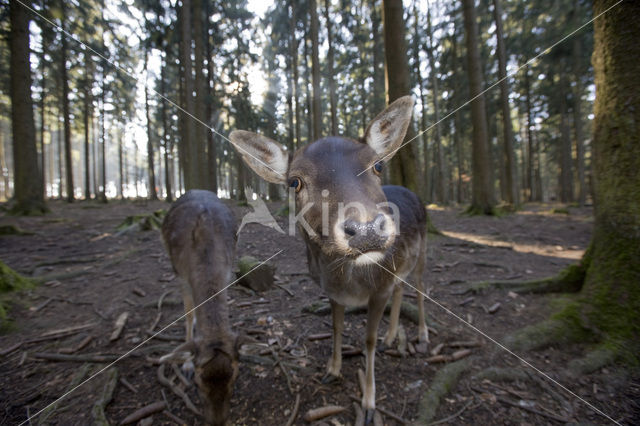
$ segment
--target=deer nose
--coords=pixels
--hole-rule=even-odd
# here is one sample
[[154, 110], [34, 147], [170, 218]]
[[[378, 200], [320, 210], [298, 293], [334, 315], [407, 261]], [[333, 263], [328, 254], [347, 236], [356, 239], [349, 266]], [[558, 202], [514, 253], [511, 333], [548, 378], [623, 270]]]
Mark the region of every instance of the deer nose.
[[388, 234], [384, 231], [386, 220], [382, 214], [378, 214], [372, 221], [366, 222], [361, 222], [354, 219], [347, 219], [343, 224], [343, 229], [350, 247], [361, 252], [384, 249], [385, 244], [389, 238]]

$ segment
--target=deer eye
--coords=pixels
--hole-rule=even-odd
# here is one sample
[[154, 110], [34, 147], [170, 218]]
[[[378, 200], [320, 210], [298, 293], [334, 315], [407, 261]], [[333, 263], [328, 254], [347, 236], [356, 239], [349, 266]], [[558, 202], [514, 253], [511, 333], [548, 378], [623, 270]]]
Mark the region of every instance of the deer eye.
[[302, 187], [302, 181], [298, 178], [296, 177], [291, 179], [289, 185], [290, 187], [295, 189], [296, 193], [299, 192]]
[[382, 173], [383, 167], [383, 162], [381, 161], [379, 161], [375, 163], [373, 167], [373, 170], [376, 175], [380, 175]]

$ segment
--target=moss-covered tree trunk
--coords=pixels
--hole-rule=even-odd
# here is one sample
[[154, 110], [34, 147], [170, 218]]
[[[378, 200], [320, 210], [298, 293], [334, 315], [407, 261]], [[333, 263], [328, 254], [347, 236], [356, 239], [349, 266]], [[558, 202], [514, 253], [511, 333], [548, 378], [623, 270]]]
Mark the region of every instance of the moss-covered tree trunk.
[[[640, 26], [637, 21], [640, 11], [640, 1], [624, 1], [594, 21], [594, 51], [592, 60], [595, 74], [596, 93], [593, 146], [594, 191], [596, 200], [594, 231], [591, 247], [591, 258], [582, 291], [583, 305], [581, 316], [586, 326], [600, 333], [638, 343], [640, 335], [640, 87], [637, 82], [640, 71]], [[616, 0], [594, 0], [594, 17], [615, 4]]]

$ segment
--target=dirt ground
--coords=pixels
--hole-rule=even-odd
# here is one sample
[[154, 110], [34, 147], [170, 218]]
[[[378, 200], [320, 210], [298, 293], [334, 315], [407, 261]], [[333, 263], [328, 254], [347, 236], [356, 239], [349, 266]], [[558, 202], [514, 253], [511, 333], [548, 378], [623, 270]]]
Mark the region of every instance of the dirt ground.
[[[157, 231], [131, 231], [119, 234], [115, 228], [129, 215], [168, 208], [164, 202], [111, 202], [105, 206], [89, 202], [70, 204], [51, 202], [52, 214], [31, 218], [0, 217], [0, 224], [14, 224], [34, 235], [0, 237], [0, 259], [24, 275], [57, 277], [34, 289], [12, 297], [9, 325], [5, 323], [0, 342], [0, 424], [19, 424], [56, 401], [30, 423], [89, 425], [108, 384], [115, 384], [112, 400], [104, 410], [109, 423], [118, 423], [140, 407], [165, 400], [169, 408], [153, 415], [152, 424], [201, 423], [172, 389], [159, 383], [156, 359], [177, 345], [185, 332], [182, 319], [99, 375], [107, 363], [43, 360], [43, 354], [104, 356], [124, 354], [146, 341], [150, 330], [159, 331], [182, 314], [179, 286]], [[574, 393], [567, 392], [488, 339], [503, 341], [505, 335], [552, 313], [559, 295], [517, 295], [504, 290], [460, 294], [466, 283], [485, 280], [522, 279], [550, 276], [579, 259], [589, 241], [592, 227], [591, 209], [568, 208], [568, 214], [553, 213], [552, 205], [528, 205], [522, 212], [502, 217], [465, 217], [455, 209], [429, 209], [433, 222], [445, 235], [430, 238], [426, 279], [433, 301], [425, 301], [432, 333], [429, 350], [441, 345], [441, 354], [449, 355], [467, 348], [466, 369], [442, 400], [432, 420], [450, 424], [542, 425], [559, 423], [606, 424], [611, 422], [588, 406], [582, 399], [623, 424], [640, 424], [640, 381], [613, 365], [577, 379], [567, 376], [566, 363], [588, 350], [588, 345], [557, 346], [518, 355]], [[307, 273], [305, 250], [301, 238], [281, 234], [257, 224], [249, 224], [239, 235], [238, 254], [265, 259], [283, 249], [271, 262], [277, 267], [277, 287], [255, 296], [235, 285], [229, 291], [232, 321], [237, 332], [246, 333], [261, 342], [245, 348], [231, 407], [231, 424], [282, 425], [288, 421], [299, 393], [300, 402], [295, 424], [305, 424], [302, 417], [309, 409], [338, 404], [347, 410], [323, 420], [326, 424], [343, 425], [354, 423], [354, 401], [360, 397], [357, 370], [363, 368], [364, 357], [356, 353], [344, 358], [342, 382], [327, 385], [320, 383], [330, 352], [330, 339], [308, 339], [330, 331], [330, 316], [304, 312], [303, 308], [324, 298]], [[402, 358], [396, 349], [379, 353], [376, 359], [377, 404], [387, 425], [415, 422], [428, 401], [421, 402], [440, 371], [453, 364], [426, 361], [432, 354], [411, 354]], [[360, 350], [363, 341], [365, 314], [347, 314], [344, 344]], [[179, 382], [169, 365], [163, 373], [199, 407], [197, 391]], [[477, 374], [490, 367], [523, 374], [517, 381]], [[110, 341], [116, 319], [126, 311], [129, 316], [120, 337]], [[409, 341], [417, 335], [417, 326], [403, 316], [402, 323]], [[250, 209], [229, 202], [239, 220]], [[405, 302], [415, 304], [413, 291], [405, 291]], [[484, 336], [461, 321], [460, 317], [483, 332]], [[382, 336], [387, 326], [384, 319], [378, 336]], [[286, 217], [278, 219], [286, 230]], [[272, 212], [280, 206], [270, 203]]]

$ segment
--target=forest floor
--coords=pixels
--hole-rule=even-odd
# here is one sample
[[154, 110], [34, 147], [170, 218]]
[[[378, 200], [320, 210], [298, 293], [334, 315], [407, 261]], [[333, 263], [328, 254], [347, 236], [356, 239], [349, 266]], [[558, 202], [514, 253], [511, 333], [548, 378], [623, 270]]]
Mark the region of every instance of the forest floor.
[[[185, 333], [182, 320], [104, 372], [92, 378], [61, 400], [56, 400], [106, 366], [89, 357], [123, 355], [182, 314], [179, 286], [157, 230], [118, 232], [115, 228], [128, 216], [168, 208], [164, 202], [113, 201], [108, 204], [51, 202], [52, 214], [30, 218], [0, 217], [0, 225], [13, 224], [33, 235], [0, 236], [0, 259], [26, 276], [58, 276], [34, 289], [11, 297], [9, 317], [0, 338], [0, 424], [18, 424], [56, 401], [29, 424], [93, 424], [92, 416], [99, 414], [105, 389], [115, 385], [111, 400], [103, 411], [110, 423], [120, 423], [125, 417], [145, 405], [165, 401], [169, 407], [154, 414], [153, 424], [198, 424], [199, 420], [169, 387], [159, 384], [157, 358], [177, 346]], [[581, 398], [623, 424], [640, 424], [640, 379], [613, 365], [580, 378], [568, 377], [566, 366], [571, 359], [582, 356], [587, 345], [555, 346], [518, 355], [574, 393], [566, 392], [454, 316], [451, 311], [500, 343], [512, 331], [547, 317], [567, 295], [526, 295], [500, 290], [461, 294], [467, 283], [486, 280], [529, 279], [550, 276], [579, 260], [591, 237], [592, 209], [567, 208], [564, 214], [549, 204], [532, 204], [515, 214], [499, 217], [469, 217], [452, 208], [430, 208], [431, 220], [445, 235], [430, 237], [425, 278], [433, 301], [425, 301], [431, 330], [430, 351], [439, 346], [445, 356], [466, 348], [462, 376], [442, 399], [432, 421], [448, 418], [447, 424], [477, 424], [534, 425], [562, 423], [605, 424], [610, 422], [584, 403]], [[239, 233], [238, 254], [265, 259], [283, 249], [271, 262], [276, 266], [276, 287], [255, 296], [234, 284], [228, 292], [235, 331], [249, 334], [263, 344], [246, 347], [231, 405], [231, 424], [282, 425], [291, 416], [297, 393], [301, 398], [295, 424], [304, 424], [302, 417], [309, 409], [330, 405], [342, 405], [346, 410], [323, 421], [339, 426], [353, 423], [355, 416], [353, 402], [359, 400], [358, 369], [363, 369], [364, 356], [356, 354], [344, 358], [342, 382], [324, 385], [321, 381], [330, 352], [330, 316], [304, 312], [303, 308], [324, 298], [308, 275], [302, 238], [285, 235], [257, 224], [249, 224]], [[397, 417], [413, 423], [420, 415], [421, 401], [434, 381], [452, 363], [427, 361], [433, 354], [410, 354], [401, 358], [397, 350], [389, 350], [376, 355], [377, 406], [381, 409], [384, 424], [400, 424]], [[344, 345], [352, 346], [352, 354], [362, 347], [365, 313], [346, 314]], [[120, 337], [110, 341], [116, 319], [127, 311], [128, 318]], [[405, 317], [401, 320], [409, 341], [417, 335], [417, 326]], [[185, 388], [168, 365], [164, 373], [176, 388]], [[51, 353], [78, 357], [78, 361], [52, 361]], [[228, 202], [239, 219], [251, 209]], [[200, 408], [195, 386], [189, 386], [186, 394]], [[415, 304], [415, 294], [407, 288], [404, 301]], [[277, 219], [286, 230], [286, 217]], [[387, 329], [385, 317], [379, 335]], [[280, 205], [269, 204], [272, 212]]]

